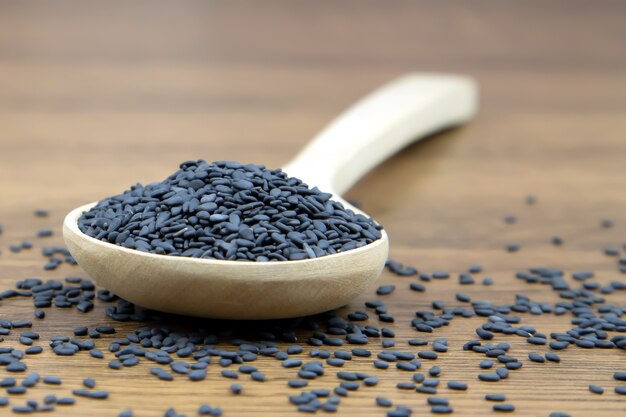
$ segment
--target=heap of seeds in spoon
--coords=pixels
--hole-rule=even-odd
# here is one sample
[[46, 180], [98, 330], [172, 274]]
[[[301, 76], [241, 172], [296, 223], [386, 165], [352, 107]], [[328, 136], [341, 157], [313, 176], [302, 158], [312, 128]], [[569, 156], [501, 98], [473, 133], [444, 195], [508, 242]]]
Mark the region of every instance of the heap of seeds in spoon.
[[78, 219], [78, 226], [82, 232], [97, 239], [136, 250], [166, 255], [239, 261], [286, 261], [320, 257], [362, 247], [381, 238], [381, 227], [370, 218], [346, 208], [329, 194], [313, 188], [280, 170], [270, 170], [260, 165], [239, 163], [230, 161], [209, 163], [199, 160], [181, 163], [179, 170], [161, 182], [145, 185], [138, 184], [121, 194], [104, 199]]

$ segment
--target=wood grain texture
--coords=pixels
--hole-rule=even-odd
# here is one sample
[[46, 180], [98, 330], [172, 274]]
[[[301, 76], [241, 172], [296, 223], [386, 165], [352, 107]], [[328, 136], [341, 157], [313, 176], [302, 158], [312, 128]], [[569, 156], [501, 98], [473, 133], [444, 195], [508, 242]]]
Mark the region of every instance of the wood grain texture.
[[[616, 270], [615, 260], [602, 255], [603, 247], [618, 247], [626, 238], [626, 136], [626, 3], [618, 1], [502, 1], [382, 2], [356, 0], [337, 2], [238, 1], [220, 2], [55, 2], [7, 1], [0, 4], [0, 222], [6, 230], [0, 237], [0, 287], [7, 290], [24, 277], [60, 278], [82, 273], [76, 266], [45, 273], [40, 247], [60, 243], [61, 220], [69, 209], [119, 191], [133, 183], [160, 180], [173, 171], [181, 160], [195, 158], [252, 161], [273, 167], [282, 165], [327, 122], [362, 94], [399, 74], [413, 70], [468, 73], [480, 80], [483, 109], [474, 123], [410, 147], [362, 180], [349, 194], [387, 228], [392, 257], [426, 271], [448, 270], [454, 278], [429, 284], [425, 294], [409, 292], [407, 279], [384, 274], [380, 282], [397, 284], [397, 292], [384, 298], [394, 316], [397, 345], [406, 349], [405, 340], [418, 336], [408, 324], [415, 310], [428, 308], [433, 299], [456, 305], [455, 292], [509, 304], [518, 292], [538, 301], [557, 302], [554, 292], [515, 280], [514, 273], [530, 266], [559, 267], [567, 271], [594, 270], [600, 283], [625, 279]], [[462, 380], [471, 384], [467, 393], [440, 389], [460, 416], [492, 415], [491, 405], [482, 399], [486, 392], [504, 392], [516, 407], [516, 416], [546, 416], [552, 411], [566, 411], [575, 416], [623, 416], [626, 401], [613, 392], [612, 371], [625, 369], [624, 351], [567, 349], [560, 364], [528, 364], [497, 385], [475, 381], [481, 356], [459, 349], [482, 321], [478, 319], [455, 319], [450, 326], [426, 338], [449, 337], [451, 349], [436, 362], [443, 368], [442, 381]], [[77, 404], [49, 415], [112, 416], [130, 406], [138, 416], [159, 416], [170, 406], [191, 416], [202, 402], [222, 406], [226, 416], [295, 416], [285, 381], [296, 374], [265, 357], [256, 362], [270, 379], [265, 384], [243, 381], [245, 391], [239, 398], [230, 395], [217, 366], [210, 366], [208, 380], [196, 384], [182, 379], [166, 384], [149, 375], [147, 363], [117, 372], [83, 355], [63, 359], [48, 352], [27, 360], [31, 371], [64, 376], [61, 387], [36, 386], [26, 397], [40, 400], [49, 391], [66, 396], [87, 376], [95, 376], [99, 387], [112, 391], [109, 401], [79, 399]], [[373, 405], [373, 396], [382, 395], [414, 409], [414, 415], [429, 414], [424, 395], [396, 390], [395, 382], [410, 378], [400, 370], [374, 371], [370, 360], [358, 359], [345, 368], [377, 374], [382, 380], [377, 388], [363, 388], [343, 400], [338, 415], [382, 416], [385, 411]], [[52, 335], [69, 334], [73, 326], [107, 324], [101, 304], [89, 315], [54, 308], [33, 328], [42, 334], [42, 346]], [[494, 287], [458, 286], [456, 276], [474, 262], [496, 281]], [[570, 317], [523, 315], [523, 321], [545, 332], [568, 330]], [[33, 313], [29, 300], [2, 300], [0, 318], [30, 319]], [[496, 340], [511, 342], [513, 355], [523, 358], [531, 351], [545, 352], [515, 337], [498, 336]], [[35, 240], [35, 249], [13, 255], [6, 247], [24, 239]], [[46, 240], [33, 239], [38, 227], [53, 227], [57, 235]], [[312, 387], [333, 387], [337, 380], [331, 374], [311, 383]], [[340, 313], [361, 309], [363, 300], [374, 298], [374, 288]], [[33, 218], [32, 210], [43, 206], [53, 212], [48, 219]], [[601, 397], [587, 392], [589, 382], [607, 388]], [[507, 242], [518, 242], [523, 249], [513, 255], [503, 250]], [[624, 293], [613, 293], [606, 300], [619, 305], [626, 303]], [[120, 336], [137, 328], [138, 324], [116, 324]], [[548, 242], [553, 235], [563, 236], [564, 246], [555, 248]], [[524, 205], [524, 197], [531, 193], [539, 197], [536, 206]], [[599, 228], [602, 218], [616, 219], [615, 228]], [[519, 215], [516, 225], [503, 224], [503, 215]], [[1, 345], [17, 345], [15, 331]], [[12, 394], [13, 405], [26, 401]], [[96, 342], [105, 348], [111, 336]]]

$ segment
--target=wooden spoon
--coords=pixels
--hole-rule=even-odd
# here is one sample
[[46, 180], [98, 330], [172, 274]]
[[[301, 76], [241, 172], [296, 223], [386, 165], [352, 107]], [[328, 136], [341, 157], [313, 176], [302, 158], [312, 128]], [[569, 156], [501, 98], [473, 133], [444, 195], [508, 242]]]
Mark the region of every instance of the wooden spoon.
[[[144, 307], [172, 313], [227, 319], [264, 319], [285, 318], [315, 314], [343, 306], [367, 289], [379, 277], [388, 255], [388, 236], [383, 230], [381, 239], [360, 248], [318, 258], [294, 261], [264, 262], [229, 261], [160, 255], [133, 250], [95, 239], [82, 233], [77, 226], [77, 218], [96, 203], [75, 208], [65, 218], [63, 231], [66, 245], [81, 267], [99, 284], [125, 299]], [[473, 80], [460, 76], [416, 73], [407, 75], [384, 86], [359, 101], [322, 131], [284, 170], [290, 176], [298, 177], [310, 185], [331, 193], [348, 208], [361, 212], [339, 197], [362, 176], [386, 158], [411, 143], [441, 130], [467, 121], [475, 114], [477, 106], [477, 88]]]

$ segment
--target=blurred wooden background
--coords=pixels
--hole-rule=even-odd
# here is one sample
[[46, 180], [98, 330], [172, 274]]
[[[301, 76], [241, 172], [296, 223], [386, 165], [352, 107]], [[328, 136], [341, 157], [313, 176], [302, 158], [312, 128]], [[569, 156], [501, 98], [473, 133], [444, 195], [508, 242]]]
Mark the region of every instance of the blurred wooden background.
[[[482, 112], [471, 124], [406, 149], [363, 180], [349, 194], [389, 230], [392, 257], [426, 271], [449, 270], [454, 278], [431, 284], [425, 294], [409, 293], [408, 281], [385, 274], [380, 281], [399, 284], [397, 292], [385, 299], [395, 317], [398, 346], [416, 335], [408, 323], [412, 313], [438, 298], [454, 305], [454, 293], [463, 291], [475, 298], [510, 303], [516, 293], [529, 294], [535, 301], [558, 301], [552, 291], [519, 283], [513, 273], [531, 266], [559, 267], [568, 271], [595, 270], [601, 283], [625, 279], [601, 249], [621, 245], [626, 239], [626, 3], [621, 1], [284, 1], [145, 1], [69, 2], [2, 1], [0, 5], [0, 222], [6, 229], [0, 240], [0, 282], [2, 291], [24, 277], [60, 278], [81, 273], [78, 267], [44, 272], [40, 246], [60, 242], [60, 225], [64, 214], [75, 206], [123, 190], [136, 181], [146, 182], [164, 179], [183, 159], [231, 159], [280, 167], [326, 123], [360, 96], [391, 78], [408, 71], [446, 71], [475, 76], [482, 87]], [[624, 370], [624, 351], [567, 350], [560, 365], [527, 364], [504, 382], [492, 385], [475, 381], [481, 357], [459, 350], [481, 321], [456, 319], [450, 327], [429, 337], [450, 337], [451, 351], [438, 361], [443, 369], [442, 380], [458, 379], [471, 383], [469, 392], [439, 391], [450, 399], [457, 415], [491, 415], [491, 404], [482, 399], [486, 392], [505, 392], [519, 416], [542, 416], [558, 410], [577, 416], [622, 416], [626, 403], [613, 392], [612, 371]], [[214, 367], [208, 380], [197, 384], [184, 380], [167, 383], [155, 381], [146, 364], [116, 372], [82, 356], [62, 359], [46, 354], [27, 360], [33, 372], [63, 375], [67, 383], [60, 388], [36, 387], [26, 397], [39, 399], [50, 390], [64, 396], [86, 376], [96, 376], [100, 387], [113, 393], [108, 401], [83, 400], [52, 415], [111, 416], [130, 406], [137, 416], [159, 416], [170, 406], [192, 416], [200, 402], [223, 406], [226, 416], [284, 416], [296, 414], [284, 382], [296, 374], [270, 359], [259, 362], [271, 381], [264, 384], [244, 382], [245, 394], [234, 398]], [[373, 396], [383, 394], [423, 415], [429, 412], [424, 395], [395, 389], [395, 382], [407, 376], [392, 370], [375, 372], [383, 379], [378, 388], [362, 389], [343, 401], [338, 415], [382, 416], [385, 410], [374, 406]], [[35, 328], [44, 338], [69, 332], [80, 323], [91, 326], [107, 322], [100, 306], [90, 315], [53, 309]], [[458, 286], [455, 274], [478, 262], [497, 283], [492, 287]], [[32, 237], [38, 227], [54, 227], [57, 236], [36, 242], [34, 251], [12, 254], [6, 247]], [[524, 316], [524, 321], [545, 332], [568, 330], [568, 317]], [[30, 300], [11, 300], [0, 303], [0, 318], [32, 318]], [[544, 351], [513, 337], [496, 338], [513, 343], [513, 355], [524, 359], [529, 351]], [[375, 373], [368, 361], [357, 361], [346, 368]], [[35, 219], [31, 213], [37, 207], [52, 211], [50, 219]], [[589, 382], [606, 386], [602, 397], [587, 392]], [[520, 243], [522, 249], [514, 255], [503, 250], [508, 242]], [[513, 213], [520, 217], [516, 225], [504, 225], [502, 217]], [[324, 377], [311, 386], [334, 386], [335, 377]], [[549, 245], [552, 235], [562, 236], [566, 244], [559, 248]], [[623, 292], [606, 297], [612, 303], [626, 304]], [[615, 228], [603, 229], [598, 224], [605, 218], [616, 220]], [[373, 290], [345, 310], [361, 309], [363, 300], [372, 297]], [[535, 207], [523, 204], [527, 194], [538, 196]], [[15, 345], [16, 332], [1, 345]], [[138, 324], [124, 324], [120, 329], [133, 330]], [[12, 405], [25, 400], [11, 395]]]

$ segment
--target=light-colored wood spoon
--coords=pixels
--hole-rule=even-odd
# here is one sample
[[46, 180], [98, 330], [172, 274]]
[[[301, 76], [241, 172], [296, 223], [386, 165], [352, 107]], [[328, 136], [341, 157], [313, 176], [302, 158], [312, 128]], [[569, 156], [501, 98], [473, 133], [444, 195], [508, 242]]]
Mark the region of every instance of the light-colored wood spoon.
[[[63, 231], [66, 245], [81, 267], [100, 285], [125, 299], [144, 307], [167, 312], [196, 316], [229, 319], [266, 319], [296, 317], [327, 311], [344, 305], [367, 289], [379, 277], [388, 255], [388, 236], [383, 230], [381, 239], [360, 248], [314, 259], [273, 262], [244, 262], [159, 255], [126, 248], [95, 239], [82, 233], [77, 226], [77, 218], [96, 203], [77, 207], [66, 216]], [[286, 173], [332, 194], [347, 207], [360, 212], [339, 196], [372, 168], [408, 144], [444, 129], [467, 121], [475, 114], [477, 106], [477, 88], [473, 80], [460, 76], [416, 73], [407, 75], [384, 86], [359, 101], [322, 131], [294, 160], [284, 167]]]

